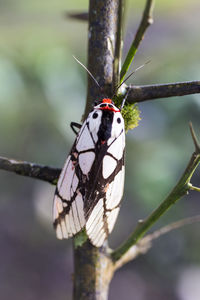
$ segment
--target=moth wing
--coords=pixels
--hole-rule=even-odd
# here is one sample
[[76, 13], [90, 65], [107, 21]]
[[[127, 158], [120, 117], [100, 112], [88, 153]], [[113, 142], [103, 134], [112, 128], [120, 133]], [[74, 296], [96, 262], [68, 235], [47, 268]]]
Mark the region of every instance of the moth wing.
[[88, 120], [86, 120], [83, 124], [78, 134], [71, 152], [66, 161], [59, 178], [54, 198], [53, 211], [54, 226], [56, 230], [56, 234], [58, 239], [68, 238], [74, 235], [80, 231], [84, 227], [86, 222], [84, 212], [84, 199], [79, 189], [79, 183], [80, 179], [77, 175], [76, 170], [77, 165], [79, 165], [82, 174], [86, 175], [89, 171], [94, 160], [94, 152], [90, 151], [94, 149], [94, 142], [89, 131], [87, 124]]
[[[103, 159], [102, 164], [102, 171], [104, 179], [108, 179], [108, 183], [105, 188], [106, 193], [104, 197], [98, 200], [92, 211], [89, 216], [86, 222], [86, 230], [87, 234], [93, 245], [100, 247], [111, 232], [114, 226], [119, 212], [121, 199], [123, 195], [124, 183], [124, 156], [125, 140], [123, 131], [120, 136], [110, 143], [110, 145]], [[112, 150], [115, 149], [115, 151]]]
[[54, 198], [53, 211], [54, 226], [56, 230], [56, 234], [58, 239], [68, 238], [74, 235], [80, 231], [85, 225], [84, 209], [83, 198], [81, 194], [78, 189], [79, 180], [75, 172], [74, 161], [72, 161], [71, 155], [69, 155], [59, 178]]

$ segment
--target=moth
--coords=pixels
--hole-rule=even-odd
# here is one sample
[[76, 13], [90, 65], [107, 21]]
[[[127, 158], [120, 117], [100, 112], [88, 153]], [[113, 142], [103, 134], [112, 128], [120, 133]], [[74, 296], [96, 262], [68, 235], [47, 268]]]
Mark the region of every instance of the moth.
[[109, 98], [105, 98], [97, 105], [96, 105], [90, 113], [78, 132], [74, 143], [60, 175], [57, 185], [54, 198], [53, 211], [54, 226], [58, 240], [71, 237], [75, 235], [84, 228], [91, 243], [97, 247], [101, 247], [113, 229], [119, 210], [124, 187], [124, 163], [125, 141], [125, 134], [124, 121], [119, 108], [117, 108]]

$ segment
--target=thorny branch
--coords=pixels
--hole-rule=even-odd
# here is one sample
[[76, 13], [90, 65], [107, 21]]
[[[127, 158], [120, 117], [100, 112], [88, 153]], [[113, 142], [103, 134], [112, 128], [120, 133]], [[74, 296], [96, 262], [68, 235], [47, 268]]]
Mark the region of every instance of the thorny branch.
[[135, 245], [132, 246], [114, 265], [115, 270], [121, 267], [125, 264], [139, 256], [139, 255], [147, 253], [147, 252], [152, 246], [152, 242], [156, 239], [163, 235], [168, 233], [176, 229], [178, 229], [184, 226], [200, 222], [200, 215], [196, 215], [196, 216], [189, 217], [172, 223], [157, 230], [152, 233], [147, 235], [143, 238]]
[[196, 138], [192, 125], [189, 126], [191, 131], [192, 137], [195, 147], [195, 151], [192, 155], [190, 160], [183, 174], [177, 184], [165, 200], [148, 216], [145, 220], [139, 221], [135, 229], [128, 239], [117, 249], [112, 253], [112, 257], [114, 261], [117, 261], [127, 253], [132, 246], [136, 244], [153, 225], [171, 206], [185, 195], [191, 190], [198, 190], [198, 188], [193, 187], [190, 182], [193, 174], [200, 162], [200, 148], [196, 147], [199, 144]]

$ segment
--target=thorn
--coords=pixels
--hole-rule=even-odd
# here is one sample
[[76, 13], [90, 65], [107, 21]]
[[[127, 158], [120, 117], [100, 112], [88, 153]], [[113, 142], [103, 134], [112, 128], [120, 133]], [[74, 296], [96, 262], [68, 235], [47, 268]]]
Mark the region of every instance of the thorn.
[[138, 222], [138, 224], [143, 224], [144, 222], [144, 220], [143, 219], [139, 219]]
[[200, 154], [200, 145], [198, 141], [195, 133], [193, 127], [192, 122], [189, 122], [189, 125], [191, 134], [195, 147], [195, 152], [198, 154]]
[[66, 18], [76, 19], [77, 20], [84, 21], [88, 21], [88, 13], [86, 12], [75, 13], [71, 12], [71, 13], [66, 12], [65, 15]]

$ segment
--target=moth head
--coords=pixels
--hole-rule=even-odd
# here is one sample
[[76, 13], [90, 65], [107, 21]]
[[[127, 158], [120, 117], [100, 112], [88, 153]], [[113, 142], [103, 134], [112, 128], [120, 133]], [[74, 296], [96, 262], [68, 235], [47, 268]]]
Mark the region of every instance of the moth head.
[[103, 112], [109, 112], [113, 115], [112, 120], [111, 134], [111, 138], [115, 138], [119, 136], [120, 134], [124, 129], [124, 122], [120, 109], [116, 107], [110, 98], [104, 98], [99, 104], [94, 107], [94, 112], [93, 110], [92, 118], [95, 118], [101, 122], [101, 117]]
[[105, 99], [102, 99], [101, 103], [95, 106], [94, 109], [109, 111], [116, 112], [120, 112], [120, 110], [113, 104], [112, 100], [108, 98], [103, 98]]

